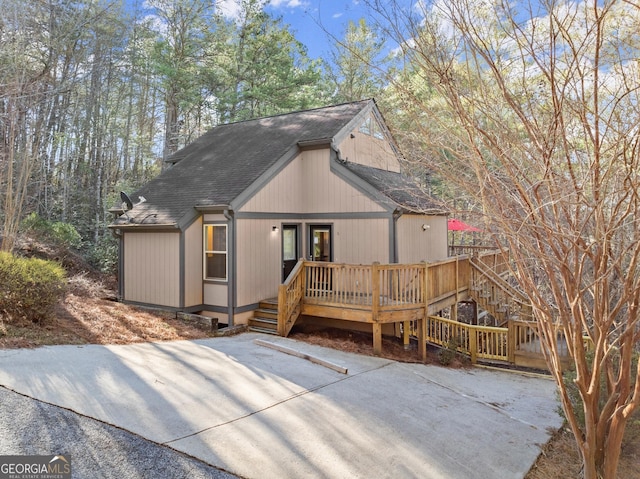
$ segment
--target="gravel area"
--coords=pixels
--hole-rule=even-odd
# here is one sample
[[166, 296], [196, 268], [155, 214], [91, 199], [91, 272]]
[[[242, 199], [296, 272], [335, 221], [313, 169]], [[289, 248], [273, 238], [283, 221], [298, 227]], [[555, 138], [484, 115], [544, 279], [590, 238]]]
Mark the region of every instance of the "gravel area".
[[0, 387], [0, 455], [47, 455], [60, 454], [71, 458], [73, 479], [125, 478], [130, 479], [180, 478], [199, 479], [232, 479], [238, 476], [224, 472], [205, 463], [121, 429], [75, 413], [69, 410], [41, 402]]

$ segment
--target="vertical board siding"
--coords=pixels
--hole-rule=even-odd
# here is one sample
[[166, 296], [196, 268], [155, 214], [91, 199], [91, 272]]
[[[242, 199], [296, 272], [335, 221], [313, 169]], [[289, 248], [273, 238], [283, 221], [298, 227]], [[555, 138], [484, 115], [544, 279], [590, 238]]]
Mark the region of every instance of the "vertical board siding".
[[[237, 305], [242, 306], [256, 303], [266, 298], [276, 297], [282, 274], [281, 249], [281, 238], [282, 230], [280, 220], [238, 219], [236, 223], [237, 231], [238, 251], [242, 253], [237, 256]], [[278, 232], [271, 231], [274, 225], [278, 227]]]
[[185, 307], [203, 304], [203, 290], [202, 286], [203, 270], [203, 223], [201, 217], [185, 231], [185, 263], [184, 267], [185, 281]]
[[368, 166], [389, 171], [400, 172], [400, 164], [389, 144], [386, 140], [380, 139], [361, 133], [357, 129], [352, 132], [353, 137], [349, 136], [339, 144], [339, 150], [341, 159]]
[[125, 287], [124, 300], [173, 307], [179, 307], [179, 288], [180, 282], [179, 251], [180, 233], [166, 232], [147, 232], [143, 233], [127, 232], [124, 235], [124, 283]]
[[[419, 215], [405, 214], [398, 219], [397, 226], [398, 248], [398, 263], [415, 263], [423, 261], [433, 262], [447, 258], [448, 254], [447, 243], [447, 216]], [[427, 230], [423, 229], [423, 225], [427, 225]]]
[[389, 220], [384, 218], [376, 219], [359, 219], [339, 220], [333, 221], [334, 247], [334, 261], [340, 263], [363, 264], [369, 264], [376, 262], [386, 263], [390, 262], [389, 253]]
[[365, 195], [335, 175], [330, 170], [330, 149], [319, 149], [304, 151], [280, 172], [266, 185], [251, 198], [239, 211], [246, 212], [315, 213], [337, 212], [380, 212], [385, 211], [382, 207]]
[[[238, 219], [237, 224], [238, 250], [243, 252], [237, 257], [237, 307], [254, 304], [268, 297], [277, 297], [278, 287], [282, 281], [281, 220], [255, 219]], [[383, 263], [389, 262], [389, 219], [376, 219], [322, 220], [321, 224], [331, 224], [333, 232], [334, 261], [339, 263], [368, 264], [377, 261]], [[303, 246], [301, 255], [308, 256], [309, 224], [318, 224], [318, 221], [287, 220], [287, 223], [301, 223], [301, 238]], [[272, 232], [272, 225], [278, 226], [279, 232]]]
[[222, 307], [228, 307], [228, 288], [227, 284], [213, 283], [205, 283], [203, 287], [203, 303], [206, 305]]

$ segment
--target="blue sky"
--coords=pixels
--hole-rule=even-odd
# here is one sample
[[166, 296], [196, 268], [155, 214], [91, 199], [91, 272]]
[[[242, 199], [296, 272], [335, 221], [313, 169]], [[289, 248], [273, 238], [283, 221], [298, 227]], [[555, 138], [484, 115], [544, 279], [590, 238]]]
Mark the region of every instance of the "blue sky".
[[271, 0], [266, 10], [276, 16], [282, 16], [285, 23], [289, 24], [294, 32], [297, 39], [307, 47], [310, 58], [329, 57], [331, 40], [329, 40], [328, 32], [341, 40], [349, 20], [357, 21], [362, 17], [367, 17], [367, 10], [364, 4], [358, 0]]
[[[342, 39], [349, 21], [357, 22], [362, 17], [368, 18], [368, 10], [363, 0], [261, 0], [265, 6], [266, 11], [275, 17], [282, 17], [285, 24], [289, 25], [296, 38], [307, 47], [309, 57], [313, 59], [321, 57], [326, 59], [330, 56], [332, 40], [331, 35], [338, 39]], [[219, 0], [216, 4], [227, 19], [237, 19], [240, 9], [240, 0]], [[146, 5], [148, 0], [125, 0], [125, 4], [137, 4]]]

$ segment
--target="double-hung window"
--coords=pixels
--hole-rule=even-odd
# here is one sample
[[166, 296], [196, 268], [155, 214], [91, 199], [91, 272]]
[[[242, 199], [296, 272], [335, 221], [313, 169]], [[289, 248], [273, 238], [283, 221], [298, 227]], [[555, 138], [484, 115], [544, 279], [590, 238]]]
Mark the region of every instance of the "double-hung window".
[[223, 281], [227, 280], [228, 261], [227, 260], [227, 225], [210, 224], [212, 225], [204, 225], [204, 279]]

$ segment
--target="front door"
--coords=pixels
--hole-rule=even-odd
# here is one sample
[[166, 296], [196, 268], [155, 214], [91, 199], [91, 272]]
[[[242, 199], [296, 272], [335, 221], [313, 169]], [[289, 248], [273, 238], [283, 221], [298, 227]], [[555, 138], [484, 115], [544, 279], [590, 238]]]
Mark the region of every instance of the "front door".
[[283, 225], [282, 234], [282, 242], [283, 274], [282, 281], [284, 282], [294, 268], [300, 256], [299, 252], [298, 231], [298, 225]]
[[311, 242], [309, 252], [310, 250], [310, 259], [313, 261], [333, 261], [331, 225], [312, 225], [310, 228], [310, 238]]

